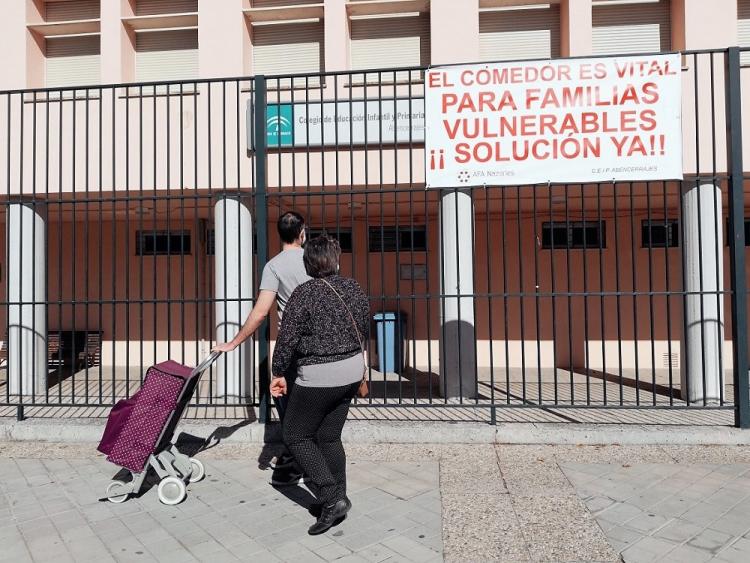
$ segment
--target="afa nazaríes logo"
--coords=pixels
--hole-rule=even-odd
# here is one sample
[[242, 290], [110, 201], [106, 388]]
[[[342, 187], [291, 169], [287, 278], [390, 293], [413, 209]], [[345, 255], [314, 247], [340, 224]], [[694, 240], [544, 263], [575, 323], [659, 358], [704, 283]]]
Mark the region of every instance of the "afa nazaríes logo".
[[288, 147], [293, 145], [293, 108], [292, 104], [277, 104], [267, 106], [266, 119], [266, 125], [267, 145], [271, 150], [275, 147]]

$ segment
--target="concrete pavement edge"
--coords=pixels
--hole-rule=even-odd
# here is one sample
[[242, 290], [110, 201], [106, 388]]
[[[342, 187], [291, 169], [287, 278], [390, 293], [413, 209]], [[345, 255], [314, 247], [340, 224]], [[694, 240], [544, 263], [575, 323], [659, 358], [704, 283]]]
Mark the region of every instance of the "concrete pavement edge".
[[[365, 444], [483, 444], [538, 445], [737, 445], [750, 446], [750, 431], [722, 426], [666, 426], [552, 423], [501, 423], [495, 426], [481, 423], [358, 421], [347, 422], [343, 437], [345, 442]], [[21, 421], [4, 417], [0, 422], [0, 441], [34, 441], [82, 443], [98, 442], [104, 429], [105, 419], [50, 419], [32, 418]], [[230, 443], [250, 443], [279, 442], [280, 436], [278, 425], [234, 420], [190, 420], [179, 424], [176, 435], [183, 433], [204, 439], [209, 437]]]

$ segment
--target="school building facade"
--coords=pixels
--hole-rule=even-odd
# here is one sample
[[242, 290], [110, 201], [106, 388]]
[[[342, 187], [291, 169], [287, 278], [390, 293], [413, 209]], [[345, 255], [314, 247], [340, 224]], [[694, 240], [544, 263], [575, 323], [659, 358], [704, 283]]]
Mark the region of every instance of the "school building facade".
[[[748, 174], [731, 170], [741, 156], [746, 171], [750, 160], [750, 50], [731, 53], [729, 47], [750, 47], [750, 0], [459, 0], [13, 0], [4, 7], [0, 36], [5, 59], [0, 79], [0, 181], [4, 180], [1, 278], [5, 403], [106, 404], [134, 390], [146, 366], [169, 357], [193, 365], [219, 340], [229, 339], [251, 308], [260, 265], [280, 248], [273, 225], [278, 214], [292, 208], [306, 216], [312, 233], [327, 231], [342, 243], [342, 273], [356, 278], [372, 298], [374, 401], [418, 404], [450, 400], [494, 405], [707, 406], [734, 408], [733, 262], [729, 216], [739, 200], [747, 208]], [[564, 184], [436, 190], [425, 187], [424, 75], [431, 65], [626, 55], [682, 51], [684, 181]], [[222, 360], [207, 382], [200, 402], [211, 403], [233, 397], [256, 404], [261, 394], [263, 359], [272, 351], [275, 321], [268, 332]], [[284, 120], [296, 119], [305, 114], [304, 140], [284, 141]], [[325, 121], [345, 116], [352, 123], [348, 135], [326, 129]], [[744, 183], [742, 199], [731, 198]]]

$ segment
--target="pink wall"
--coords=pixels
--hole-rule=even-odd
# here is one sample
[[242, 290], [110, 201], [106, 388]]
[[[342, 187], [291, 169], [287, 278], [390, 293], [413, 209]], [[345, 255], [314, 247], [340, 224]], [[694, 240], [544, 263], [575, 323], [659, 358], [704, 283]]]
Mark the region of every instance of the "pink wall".
[[[282, 8], [292, 2], [252, 3], [248, 0], [223, 0], [219, 2], [198, 0], [198, 23], [200, 47], [200, 77], [241, 76], [251, 72], [250, 26], [242, 15], [242, 9], [254, 6]], [[737, 0], [672, 0], [673, 46], [680, 49], [722, 48], [736, 43]], [[0, 37], [6, 52], [15, 55], [6, 59], [0, 81], [0, 89], [17, 88], [43, 85], [43, 56], [29, 56], [34, 51], [26, 40], [32, 33], [26, 29], [26, 24], [42, 22], [43, 0], [18, 0], [5, 5], [0, 23]], [[429, 3], [432, 41], [432, 64], [472, 61], [478, 59], [478, 26], [479, 0], [462, 0], [458, 10], [456, 0], [433, 0]], [[102, 0], [101, 8], [102, 79], [104, 83], [124, 82], [133, 79], [133, 43], [119, 18], [133, 16], [132, 0]], [[561, 45], [563, 55], [581, 56], [591, 52], [591, 0], [561, 0]], [[325, 65], [328, 70], [345, 70], [348, 66], [348, 20], [345, 0], [323, 0], [326, 52]], [[519, 4], [546, 3], [542, 0], [519, 0]]]
[[[102, 101], [64, 103], [61, 120], [59, 103], [43, 104], [25, 104], [24, 154], [33, 155], [33, 122], [37, 119], [37, 178], [44, 173], [49, 161], [49, 191], [85, 190], [86, 172], [97, 187], [120, 190], [142, 175], [144, 188], [251, 186], [250, 164], [245, 145], [245, 104], [250, 94], [250, 81], [198, 85], [198, 95], [138, 98], [135, 90], [115, 89], [104, 89]], [[724, 126], [724, 60], [723, 55], [686, 57], [683, 74], [684, 166], [686, 174], [703, 174], [726, 170]], [[236, 0], [213, 4], [203, 0], [199, 3], [200, 73], [202, 77], [235, 76], [250, 72], [251, 49], [247, 21], [239, 14], [246, 3]], [[24, 29], [26, 23], [41, 20], [38, 5], [28, 0], [24, 6], [20, 1], [7, 9], [0, 24], [0, 37], [7, 51], [19, 55], [8, 58], [0, 79], [7, 86], [41, 85], [44, 63], [38, 38]], [[674, 0], [673, 11], [675, 42], [689, 48], [723, 47], [736, 41], [736, 1], [726, 0], [709, 4], [695, 0]], [[435, 0], [431, 3], [432, 63], [474, 60], [478, 58], [478, 0], [463, 2], [459, 11], [451, 0]], [[118, 18], [133, 12], [129, 0], [102, 3], [102, 79], [110, 82], [133, 78], [133, 40]], [[354, 159], [356, 176], [367, 166], [369, 181], [388, 184], [419, 183], [423, 166], [408, 166], [408, 151], [387, 151], [382, 158], [374, 152], [366, 159], [360, 151]], [[348, 66], [348, 23], [344, 0], [325, 0], [326, 65], [334, 71]], [[564, 51], [574, 56], [586, 55], [590, 49], [590, 0], [562, 1]], [[321, 185], [324, 171], [336, 166], [336, 156], [329, 153], [308, 167], [304, 158], [282, 157], [281, 178], [273, 162], [269, 167], [271, 185], [286, 185], [292, 168], [299, 184]], [[30, 158], [26, 159], [22, 185], [17, 156], [11, 156], [11, 191], [28, 191], [34, 175]], [[327, 80], [325, 95], [333, 97], [336, 82], [340, 98], [364, 96], [364, 88], [348, 88], [343, 79]], [[20, 146], [20, 107], [18, 95], [10, 101], [13, 126], [12, 149]], [[7, 135], [0, 135], [0, 176], [7, 176]], [[338, 161], [341, 182], [349, 178], [349, 158]], [[281, 100], [307, 98], [303, 91], [282, 91]], [[7, 121], [7, 98], [0, 97], [0, 125]], [[63, 176], [60, 180], [58, 132], [62, 128]], [[73, 187], [72, 147], [76, 146], [76, 181]], [[86, 168], [86, 114], [89, 118], [88, 164]], [[100, 108], [103, 119], [101, 144], [97, 127]], [[750, 163], [750, 142], [744, 142], [744, 157]], [[50, 130], [49, 158], [43, 132]], [[394, 94], [406, 95], [409, 89], [400, 85]], [[368, 88], [367, 96], [378, 96], [378, 88]], [[229, 163], [226, 179], [221, 171], [225, 161]], [[412, 87], [412, 95], [420, 95], [420, 85]], [[154, 160], [154, 128], [156, 132], [157, 156]], [[76, 134], [72, 132], [74, 110]], [[389, 87], [381, 95], [392, 95]], [[139, 144], [143, 135], [143, 157]], [[194, 157], [197, 148], [197, 177]], [[316, 100], [316, 91], [307, 97]]]

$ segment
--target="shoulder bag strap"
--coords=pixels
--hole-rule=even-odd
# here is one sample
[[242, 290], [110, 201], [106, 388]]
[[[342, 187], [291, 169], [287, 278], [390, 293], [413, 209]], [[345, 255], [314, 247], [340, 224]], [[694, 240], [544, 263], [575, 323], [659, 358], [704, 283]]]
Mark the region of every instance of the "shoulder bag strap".
[[348, 306], [338, 291], [325, 279], [321, 277], [321, 279], [336, 295], [342, 303], [347, 311], [353, 326], [356, 332], [361, 351], [364, 356], [365, 349], [362, 337], [355, 320]]

